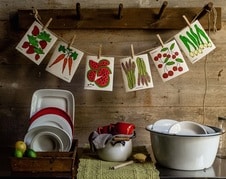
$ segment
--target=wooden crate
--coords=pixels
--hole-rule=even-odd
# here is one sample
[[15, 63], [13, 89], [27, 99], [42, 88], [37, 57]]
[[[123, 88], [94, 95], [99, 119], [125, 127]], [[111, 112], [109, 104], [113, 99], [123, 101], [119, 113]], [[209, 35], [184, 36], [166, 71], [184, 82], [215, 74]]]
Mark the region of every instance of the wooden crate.
[[77, 156], [78, 140], [73, 140], [73, 143], [70, 151], [68, 152], [37, 152], [37, 158], [30, 158], [26, 157], [20, 158], [11, 157], [11, 169], [12, 175], [16, 176], [20, 175], [21, 176], [33, 176], [31, 175], [40, 176], [67, 176], [71, 178], [75, 177], [77, 169], [77, 164], [76, 164], [78, 159]]

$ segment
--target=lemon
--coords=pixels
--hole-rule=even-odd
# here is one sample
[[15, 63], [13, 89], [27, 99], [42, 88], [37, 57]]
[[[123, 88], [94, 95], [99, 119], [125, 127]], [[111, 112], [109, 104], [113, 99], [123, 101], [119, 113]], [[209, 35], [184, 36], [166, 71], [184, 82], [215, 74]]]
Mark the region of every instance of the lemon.
[[18, 158], [22, 158], [23, 156], [23, 152], [21, 150], [17, 149], [15, 149], [14, 154], [14, 156]]
[[15, 144], [15, 149], [18, 150], [22, 151], [23, 154], [25, 151], [26, 151], [27, 147], [25, 142], [23, 141], [17, 141]]
[[26, 156], [32, 158], [36, 158], [37, 157], [37, 153], [32, 149], [27, 149], [26, 152]]

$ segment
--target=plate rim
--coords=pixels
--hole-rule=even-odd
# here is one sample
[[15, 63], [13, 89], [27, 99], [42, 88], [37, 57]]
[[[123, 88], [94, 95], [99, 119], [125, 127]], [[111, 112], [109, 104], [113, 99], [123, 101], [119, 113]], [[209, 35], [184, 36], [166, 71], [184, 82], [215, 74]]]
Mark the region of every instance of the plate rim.
[[34, 121], [38, 118], [44, 115], [51, 114], [55, 114], [60, 116], [64, 118], [69, 124], [71, 126], [72, 134], [74, 133], [74, 126], [72, 121], [70, 117], [66, 112], [59, 108], [55, 107], [47, 107], [45, 108], [44, 108], [38, 111], [32, 116], [31, 117], [30, 119], [29, 117], [29, 126], [31, 125], [33, 121]]

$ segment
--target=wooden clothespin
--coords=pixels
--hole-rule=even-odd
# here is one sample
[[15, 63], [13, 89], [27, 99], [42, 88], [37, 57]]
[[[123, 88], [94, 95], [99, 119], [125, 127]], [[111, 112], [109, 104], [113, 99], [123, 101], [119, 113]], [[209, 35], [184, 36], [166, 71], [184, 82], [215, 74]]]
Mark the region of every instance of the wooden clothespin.
[[162, 47], [164, 47], [164, 44], [159, 34], [156, 35], [159, 40]]
[[186, 17], [185, 15], [181, 16], [183, 17], [189, 27], [191, 28], [191, 24], [190, 23]]
[[132, 59], [133, 59], [135, 55], [134, 56], [134, 51], [133, 44], [131, 44], [131, 53]]
[[102, 58], [101, 57], [102, 45], [100, 44], [98, 52], [98, 59]]
[[50, 18], [47, 23], [43, 26], [42, 30], [46, 29], [46, 27], [47, 29], [49, 25], [53, 19], [51, 18]]
[[71, 41], [68, 45], [69, 50], [70, 48], [73, 44], [75, 40], [76, 36], [77, 35], [74, 35]]

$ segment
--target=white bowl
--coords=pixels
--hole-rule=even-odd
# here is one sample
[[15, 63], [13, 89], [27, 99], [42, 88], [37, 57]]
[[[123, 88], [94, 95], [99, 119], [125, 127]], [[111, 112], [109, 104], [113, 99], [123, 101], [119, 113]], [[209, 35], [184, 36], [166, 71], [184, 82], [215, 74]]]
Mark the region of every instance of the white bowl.
[[132, 139], [128, 140], [130, 141], [115, 141], [109, 140], [106, 145], [105, 148], [99, 149], [97, 149], [97, 153], [100, 159], [107, 161], [116, 162], [120, 162], [125, 161], [129, 158], [132, 153]]
[[172, 125], [169, 129], [168, 133], [172, 134], [183, 135], [188, 135], [203, 134], [207, 134], [207, 132], [204, 126], [198, 123], [190, 121], [183, 121], [176, 123]]
[[151, 144], [154, 156], [157, 162], [161, 165], [168, 168], [180, 170], [200, 170], [205, 169], [211, 167], [215, 159], [219, 143], [220, 137], [223, 133], [222, 129], [215, 127], [210, 127], [215, 130], [215, 133], [207, 134], [186, 135], [182, 135], [168, 134], [154, 131], [149, 129], [151, 128], [147, 126], [146, 128], [150, 133]]
[[33, 128], [27, 132], [24, 138], [24, 142], [30, 147], [32, 141], [35, 136], [41, 132], [50, 132], [55, 133], [58, 137], [59, 135], [59, 137], [63, 143], [64, 148], [63, 151], [67, 151], [66, 152], [70, 150], [71, 148], [72, 142], [71, 138], [68, 134], [67, 132], [60, 128], [53, 126], [46, 126], [42, 125], [44, 126], [38, 126]]
[[215, 130], [209, 126], [205, 125], [204, 126], [204, 127], [208, 134], [216, 133], [215, 132]]
[[35, 151], [39, 152], [54, 151], [63, 151], [64, 149], [63, 143], [59, 136], [52, 132], [47, 131], [43, 131], [34, 136], [29, 147]]
[[152, 128], [153, 126], [153, 130], [160, 132], [163, 132], [168, 133], [169, 128], [174, 124], [178, 122], [178, 121], [171, 119], [161, 119], [157, 121], [153, 124]]

